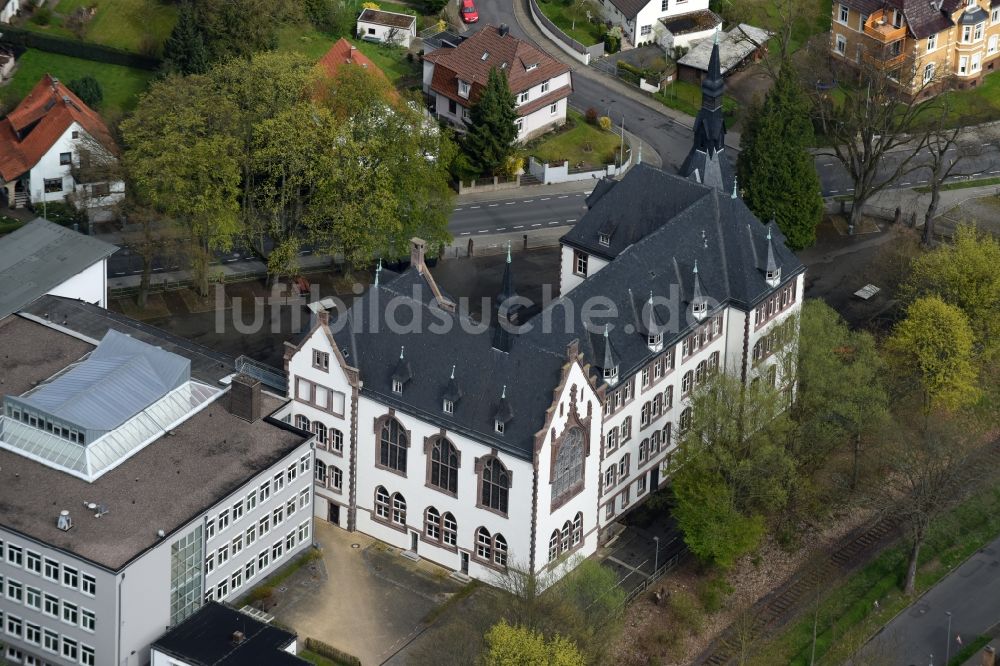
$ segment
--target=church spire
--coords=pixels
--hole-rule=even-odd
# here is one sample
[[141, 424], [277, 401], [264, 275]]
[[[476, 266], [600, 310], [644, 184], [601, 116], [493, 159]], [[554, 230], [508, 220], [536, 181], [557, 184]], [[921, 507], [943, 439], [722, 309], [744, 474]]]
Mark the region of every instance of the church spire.
[[723, 112], [723, 101], [725, 86], [721, 65], [720, 48], [720, 39], [721, 31], [716, 30], [708, 65], [701, 82], [702, 103], [694, 124], [693, 144], [680, 170], [680, 176], [691, 177], [697, 169], [701, 174], [700, 182], [728, 194], [732, 185], [733, 171], [724, 152], [726, 128]]

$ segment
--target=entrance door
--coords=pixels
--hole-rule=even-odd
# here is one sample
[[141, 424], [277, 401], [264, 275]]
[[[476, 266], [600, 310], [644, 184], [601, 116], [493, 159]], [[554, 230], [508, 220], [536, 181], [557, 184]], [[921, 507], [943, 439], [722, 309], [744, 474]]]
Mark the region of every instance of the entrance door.
[[416, 554], [418, 550], [418, 543], [419, 539], [418, 534], [415, 530], [411, 534], [411, 551]]
[[659, 465], [655, 465], [650, 472], [650, 491], [654, 492], [658, 489], [659, 479]]
[[467, 575], [469, 571], [469, 554], [465, 552], [461, 552], [461, 573]]
[[333, 502], [329, 502], [329, 516], [328, 518], [329, 522], [333, 523], [339, 526], [340, 505]]

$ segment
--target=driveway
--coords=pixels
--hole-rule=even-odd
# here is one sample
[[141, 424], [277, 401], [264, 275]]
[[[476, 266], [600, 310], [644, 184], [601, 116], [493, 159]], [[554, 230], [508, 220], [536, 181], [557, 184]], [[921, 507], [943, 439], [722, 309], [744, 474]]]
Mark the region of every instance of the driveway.
[[624, 529], [610, 544], [600, 549], [597, 555], [603, 565], [616, 573], [620, 585], [627, 594], [639, 587], [654, 574], [657, 567], [661, 568], [675, 557], [682, 558], [686, 549], [683, 542], [683, 536], [669, 510], [665, 508], [654, 509], [644, 504], [622, 519]]
[[357, 532], [351, 533], [320, 520], [314, 522], [315, 538], [322, 550], [322, 559], [316, 561], [316, 567], [304, 567], [284, 582], [277, 592], [277, 605], [268, 610], [279, 622], [295, 629], [301, 639], [312, 637], [358, 657], [364, 666], [380, 665], [402, 648], [425, 628], [423, 621], [431, 611], [463, 586], [449, 577], [449, 572], [425, 561], [415, 562], [401, 556], [399, 551]]
[[[1000, 621], [1000, 576], [996, 575], [1000, 567], [1000, 538], [997, 538], [970, 558], [889, 623], [880, 634], [873, 639], [868, 649], [879, 655], [893, 654], [892, 663], [907, 666], [922, 666], [926, 664], [945, 664], [947, 651], [953, 656], [962, 649], [957, 636], [966, 644]], [[951, 633], [948, 635], [948, 616], [951, 612]]]

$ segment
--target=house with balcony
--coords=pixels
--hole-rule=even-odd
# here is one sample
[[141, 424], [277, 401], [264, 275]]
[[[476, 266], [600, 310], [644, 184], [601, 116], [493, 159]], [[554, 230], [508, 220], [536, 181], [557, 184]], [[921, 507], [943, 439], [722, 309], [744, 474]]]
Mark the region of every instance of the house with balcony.
[[522, 142], [564, 124], [566, 120], [567, 101], [573, 89], [570, 68], [530, 44], [511, 35], [506, 24], [499, 27], [488, 26], [454, 46], [446, 44], [423, 57], [423, 89], [428, 98], [432, 113], [463, 130], [471, 117], [471, 108], [478, 100], [487, 83], [490, 71], [495, 68], [505, 74], [516, 101], [517, 142]]
[[835, 61], [843, 64], [855, 66], [865, 63], [888, 69], [913, 94], [927, 97], [941, 91], [947, 81], [959, 88], [974, 87], [982, 82], [983, 77], [994, 70], [1000, 50], [1000, 3], [983, 0], [890, 0], [883, 2], [868, 0], [840, 0], [833, 5], [830, 49]]

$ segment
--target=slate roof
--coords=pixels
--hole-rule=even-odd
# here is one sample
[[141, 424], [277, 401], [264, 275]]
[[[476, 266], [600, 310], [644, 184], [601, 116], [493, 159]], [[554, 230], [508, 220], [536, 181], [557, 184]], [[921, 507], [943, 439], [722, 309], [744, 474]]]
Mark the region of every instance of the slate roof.
[[[511, 90], [516, 94], [569, 71], [569, 67], [527, 42], [519, 40], [509, 33], [501, 35], [498, 27], [487, 26], [453, 48], [443, 48], [427, 54], [424, 59], [435, 64], [431, 84], [432, 90], [464, 105], [475, 104], [488, 79], [490, 70], [495, 67], [505, 72]], [[568, 96], [571, 92], [571, 84], [549, 92], [553, 100]], [[469, 99], [458, 95], [458, 79], [468, 82], [471, 87]], [[558, 91], [559, 95], [553, 96]]]
[[651, 0], [611, 0], [613, 5], [627, 18], [631, 19], [636, 17], [641, 10], [649, 4]]
[[[295, 634], [265, 623], [215, 601], [203, 605], [199, 610], [156, 640], [151, 648], [195, 666], [295, 666], [308, 664], [307, 660], [283, 651], [297, 639]], [[237, 630], [244, 635], [242, 642], [235, 644], [232, 636]]]
[[91, 109], [57, 79], [46, 73], [31, 91], [0, 123], [0, 178], [10, 182], [28, 171], [46, 154], [55, 142], [75, 121], [96, 140], [113, 152], [118, 151], [105, 124], [99, 115]]
[[415, 28], [416, 17], [411, 15], [393, 12], [370, 9], [364, 9], [357, 20], [360, 22], [365, 22], [405, 29]]
[[117, 247], [93, 237], [87, 236], [40, 218], [36, 219], [0, 239], [0, 318], [18, 310], [55, 288], [67, 280], [117, 251]]
[[[588, 329], [583, 320], [584, 304], [596, 297], [611, 300], [618, 315], [608, 320], [608, 341], [623, 378], [643, 365], [654, 355], [642, 330], [644, 320], [663, 323], [663, 344], [669, 348], [699, 323], [689, 314], [694, 291], [693, 267], [697, 260], [700, 289], [710, 302], [709, 312], [727, 302], [746, 310], [774, 291], [765, 283], [768, 227], [757, 220], [742, 201], [711, 188], [646, 165], [637, 165], [601, 196], [562, 241], [589, 248], [597, 246], [596, 231], [610, 218], [621, 219], [620, 238], [616, 232], [608, 258], [614, 260], [526, 322], [524, 330], [511, 335], [508, 353], [494, 348], [494, 328], [433, 307], [433, 296], [423, 277], [412, 267], [397, 275], [384, 270], [380, 282], [359, 299], [335, 326], [335, 337], [348, 365], [359, 369], [363, 393], [383, 404], [531, 460], [535, 433], [544, 426], [545, 414], [561, 376], [568, 344], [577, 339], [586, 362], [599, 369], [609, 353], [603, 337], [604, 321]], [[804, 269], [777, 228], [772, 226], [773, 254], [786, 283]], [[392, 378], [398, 367], [400, 349], [403, 345], [411, 377], [400, 395], [392, 391]], [[463, 392], [452, 415], [442, 412], [442, 399], [450, 393], [452, 365]], [[496, 416], [511, 415], [502, 435], [494, 430]], [[651, 290], [655, 298], [654, 313], [643, 312]], [[673, 297], [684, 314], [673, 312], [664, 304]], [[511, 268], [515, 288], [518, 262], [515, 256]], [[389, 327], [388, 310], [397, 326]], [[505, 405], [500, 394], [506, 385]]]
[[[771, 35], [768, 31], [745, 24], [740, 24], [725, 33], [719, 43], [720, 51], [720, 66], [721, 72], [724, 76], [732, 69], [736, 67], [759, 48], [758, 44], [765, 44]], [[678, 64], [702, 71], [708, 71], [713, 48], [713, 40], [703, 39], [694, 44], [687, 53], [678, 60]]]

